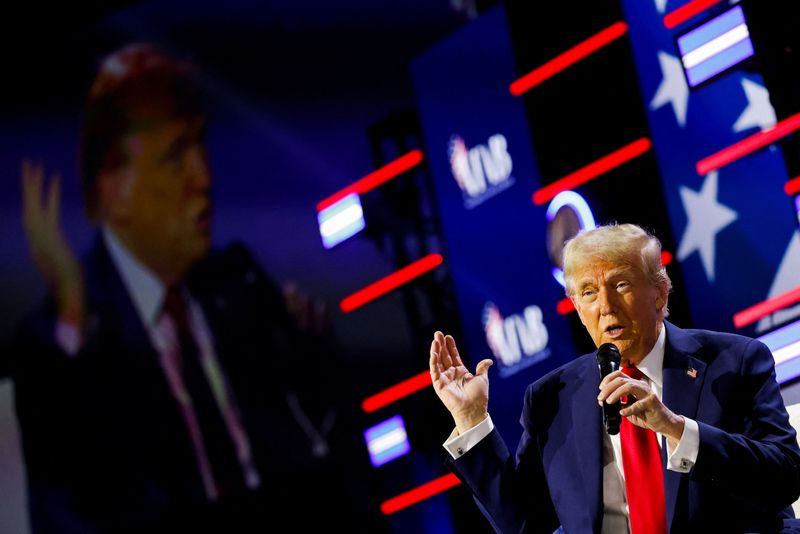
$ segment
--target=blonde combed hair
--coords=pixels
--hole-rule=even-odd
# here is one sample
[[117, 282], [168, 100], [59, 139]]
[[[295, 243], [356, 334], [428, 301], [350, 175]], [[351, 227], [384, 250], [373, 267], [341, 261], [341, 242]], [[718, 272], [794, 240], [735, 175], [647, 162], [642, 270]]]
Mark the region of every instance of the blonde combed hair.
[[[665, 289], [667, 296], [672, 289], [672, 283], [661, 261], [661, 243], [656, 237], [637, 225], [614, 223], [580, 232], [566, 243], [563, 250], [563, 262], [567, 296], [571, 298], [575, 297], [575, 276], [588, 265], [600, 261], [612, 264], [630, 265], [641, 269], [654, 286]], [[668, 314], [665, 300], [664, 317]]]

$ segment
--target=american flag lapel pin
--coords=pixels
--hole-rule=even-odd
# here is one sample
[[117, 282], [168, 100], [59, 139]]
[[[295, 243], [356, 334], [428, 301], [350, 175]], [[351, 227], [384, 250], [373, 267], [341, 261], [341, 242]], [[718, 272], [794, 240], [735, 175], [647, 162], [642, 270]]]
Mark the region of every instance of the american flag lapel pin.
[[689, 367], [686, 372], [687, 376], [692, 377], [690, 378], [696, 379], [697, 377], [697, 373], [698, 373], [696, 369], [692, 367]]

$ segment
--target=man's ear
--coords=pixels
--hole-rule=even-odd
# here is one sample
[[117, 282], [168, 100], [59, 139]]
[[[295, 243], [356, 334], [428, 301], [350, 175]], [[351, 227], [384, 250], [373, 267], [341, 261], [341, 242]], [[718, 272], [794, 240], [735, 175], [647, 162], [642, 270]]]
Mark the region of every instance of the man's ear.
[[123, 222], [129, 218], [130, 212], [129, 200], [130, 196], [130, 190], [132, 183], [132, 177], [127, 169], [123, 168], [112, 170], [103, 170], [98, 177], [97, 182], [99, 215], [101, 220], [106, 220], [110, 222]]
[[657, 288], [656, 307], [657, 311], [662, 312], [665, 310], [667, 304], [668, 292], [667, 288], [663, 285], [659, 285]]

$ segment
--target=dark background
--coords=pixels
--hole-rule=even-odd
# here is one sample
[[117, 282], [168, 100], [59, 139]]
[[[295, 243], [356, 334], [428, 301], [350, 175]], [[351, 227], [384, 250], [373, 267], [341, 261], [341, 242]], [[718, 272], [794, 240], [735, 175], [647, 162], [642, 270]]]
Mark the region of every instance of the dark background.
[[[339, 300], [399, 266], [396, 243], [373, 229], [326, 252], [320, 243], [315, 204], [385, 162], [374, 144], [382, 125], [390, 130], [400, 122], [413, 133], [415, 127], [397, 119], [414, 115], [416, 103], [409, 65], [412, 60], [498, 2], [461, 0], [325, 1], [321, 0], [205, 1], [173, 0], [51, 3], [33, 2], [11, 8], [3, 18], [0, 46], [3, 74], [0, 89], [0, 221], [4, 230], [0, 256], [0, 347], [5, 347], [19, 320], [44, 295], [44, 284], [30, 262], [20, 220], [19, 163], [24, 156], [42, 161], [48, 170], [61, 172], [64, 178], [62, 220], [70, 242], [79, 251], [87, 246], [93, 232], [82, 213], [76, 160], [77, 134], [81, 107], [98, 62], [108, 52], [130, 41], [152, 40], [197, 61], [209, 86], [214, 107], [208, 142], [214, 183], [216, 244], [242, 239], [278, 282], [295, 281], [300, 287], [329, 303], [334, 331], [340, 343], [341, 394], [346, 428], [359, 430], [382, 419], [363, 414], [359, 404], [365, 397], [426, 369], [428, 331], [419, 326], [437, 319], [436, 328], [460, 326], [449, 301], [447, 272], [422, 282], [422, 293], [395, 292], [350, 315], [338, 311]], [[632, 61], [617, 61], [631, 55], [628, 39], [619, 39], [581, 68], [568, 70], [523, 98], [542, 180], [546, 184], [644, 134], [648, 129], [643, 102]], [[441, 446], [452, 423], [428, 389], [397, 404], [406, 419], [427, 422], [408, 427], [415, 454], [377, 470], [370, 467], [362, 437], [356, 434], [341, 460], [352, 467], [352, 494], [371, 529], [405, 532], [485, 531], [462, 487], [386, 519], [377, 509], [383, 500], [443, 472]], [[623, 16], [617, 1], [539, 2], [511, 0], [506, 3], [519, 73], [525, 72]], [[663, 204], [634, 202], [662, 196], [657, 180], [639, 180], [635, 177], [659, 175], [652, 151], [598, 182], [584, 186], [587, 196], [604, 199], [595, 215], [601, 223], [616, 218], [645, 225], [661, 238], [667, 251], [678, 249]], [[0, 391], [0, 532], [26, 532], [24, 481], [11, 398], [11, 383], [5, 380]], [[796, 29], [786, 21], [770, 42], [768, 83], [780, 88], [779, 119], [797, 104], [795, 59], [784, 50]], [[385, 232], [402, 235], [410, 229], [386, 214], [415, 215], [404, 202], [414, 199], [401, 180], [381, 192], [365, 196], [365, 205]], [[677, 292], [670, 301], [671, 319], [680, 326], [701, 324], [703, 319], [691, 317], [682, 293], [682, 273], [678, 268], [670, 271]], [[577, 347], [591, 351], [589, 340], [573, 313], [572, 324]], [[432, 291], [446, 300], [439, 309], [425, 308]], [[417, 301], [419, 315], [409, 315], [409, 303]], [[618, 78], [617, 85], [599, 83], [606, 76]], [[606, 195], [601, 190], [625, 192]]]

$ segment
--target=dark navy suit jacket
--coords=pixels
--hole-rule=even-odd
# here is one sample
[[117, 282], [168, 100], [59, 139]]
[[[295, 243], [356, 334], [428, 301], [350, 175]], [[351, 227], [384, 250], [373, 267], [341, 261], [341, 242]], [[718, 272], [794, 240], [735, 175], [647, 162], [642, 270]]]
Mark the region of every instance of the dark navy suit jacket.
[[[759, 341], [737, 335], [698, 330], [683, 330], [666, 322], [666, 343], [663, 367], [663, 403], [674, 412], [698, 421], [700, 440], [697, 462], [688, 475], [663, 469], [669, 532], [778, 532], [783, 518], [792, 516], [788, 507], [800, 494], [800, 452], [775, 379], [774, 361], [769, 350]], [[479, 506], [498, 532], [554, 532], [561, 524], [567, 533], [600, 533], [602, 524], [602, 449], [603, 439], [602, 412], [596, 400], [600, 378], [594, 355], [589, 353], [549, 373], [527, 388], [521, 420], [524, 430], [514, 459], [496, 429], [460, 459], [448, 461], [455, 473], [472, 489]], [[662, 446], [662, 458], [666, 467], [666, 448]]]
[[[213, 528], [188, 434], [159, 362], [157, 354], [102, 241], [99, 237], [85, 261], [87, 317], [82, 350], [74, 357], [67, 356], [54, 341], [56, 312], [50, 300], [24, 323], [15, 340], [12, 368], [18, 414], [28, 478], [28, 493], [33, 531], [37, 533], [147, 531], [190, 531], [192, 527]], [[241, 244], [211, 254], [193, 269], [186, 281], [192, 295], [200, 304], [212, 332], [217, 355], [237, 402], [263, 484], [276, 494], [249, 507], [242, 504], [251, 494], [236, 502], [235, 519], [269, 522], [280, 514], [302, 513], [319, 488], [330, 482], [332, 457], [320, 458], [313, 456], [310, 442], [287, 405], [287, 391], [296, 393], [311, 420], [336, 397], [319, 390], [329, 380], [314, 380], [314, 369], [325, 369], [310, 359], [330, 357], [295, 333], [281, 294]], [[226, 531], [241, 532], [226, 519]], [[323, 503], [336, 502], [328, 492]]]

